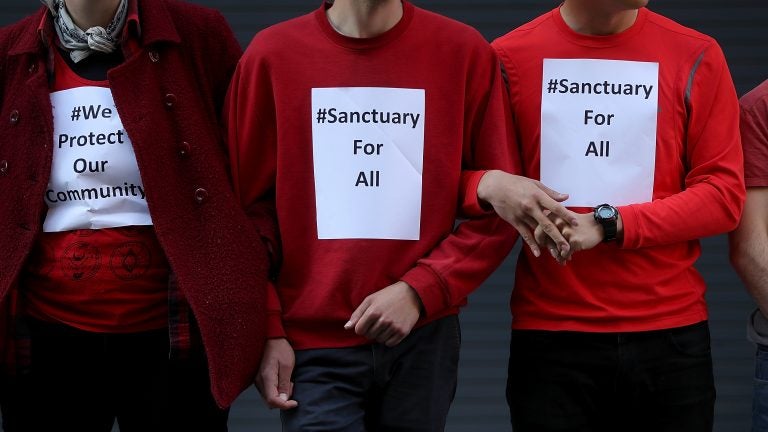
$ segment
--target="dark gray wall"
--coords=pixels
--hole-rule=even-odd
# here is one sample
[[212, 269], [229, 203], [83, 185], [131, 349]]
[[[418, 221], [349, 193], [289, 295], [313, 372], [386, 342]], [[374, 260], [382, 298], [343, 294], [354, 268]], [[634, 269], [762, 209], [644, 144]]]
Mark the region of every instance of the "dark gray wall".
[[[460, 384], [447, 429], [452, 432], [503, 431], [510, 430], [504, 397], [509, 320], [507, 301], [514, 272], [514, 254], [470, 300], [470, 306], [462, 312], [463, 341]], [[745, 317], [753, 305], [727, 263], [727, 245], [724, 236], [704, 240], [704, 253], [698, 265], [709, 285], [708, 301], [710, 305], [713, 348], [718, 395], [715, 430], [719, 432], [747, 431], [749, 427], [753, 347], [745, 340]], [[651, 0], [650, 8], [715, 37], [723, 46], [738, 91], [741, 95], [768, 77], [768, 4], [763, 0]], [[528, 0], [441, 0], [425, 0], [414, 2], [420, 6], [445, 14], [476, 27], [489, 39], [495, 38], [558, 4], [558, 1]], [[319, 0], [229, 0], [196, 2], [220, 9], [226, 16], [244, 46], [260, 28], [312, 10], [320, 4]], [[280, 431], [276, 412], [265, 410], [252, 389], [232, 407], [231, 431]], [[34, 0], [1, 0], [0, 25], [10, 23], [31, 12], [39, 3]]]

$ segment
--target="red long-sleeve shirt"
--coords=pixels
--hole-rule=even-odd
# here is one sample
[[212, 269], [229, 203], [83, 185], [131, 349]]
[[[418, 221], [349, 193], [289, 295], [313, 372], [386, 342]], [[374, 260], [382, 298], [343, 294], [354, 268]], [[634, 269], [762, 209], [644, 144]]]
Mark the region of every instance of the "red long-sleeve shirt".
[[[633, 26], [619, 34], [607, 36], [588, 36], [570, 30], [557, 8], [492, 42], [509, 74], [511, 102], [516, 133], [522, 151], [523, 175], [539, 179], [541, 155], [542, 103], [543, 72], [544, 59], [595, 59], [658, 63], [658, 107], [652, 200], [619, 206], [624, 232], [623, 242], [603, 243], [588, 251], [578, 252], [566, 266], [560, 266], [548, 257], [536, 258], [526, 249], [519, 258], [511, 304], [514, 328], [597, 332], [650, 330], [686, 325], [706, 319], [705, 283], [693, 266], [701, 251], [698, 239], [732, 230], [738, 222], [745, 194], [738, 127], [739, 115], [736, 95], [723, 54], [714, 40], [642, 8]], [[623, 92], [646, 95], [634, 87], [621, 87]], [[631, 143], [633, 137], [624, 136], [624, 142]], [[611, 77], [619, 83], [627, 77]], [[587, 208], [575, 208], [580, 212], [592, 211]], [[584, 177], [595, 173], [583, 172]]]
[[[481, 36], [469, 27], [403, 2], [404, 15], [395, 27], [375, 38], [355, 39], [338, 34], [326, 20], [325, 5], [313, 13], [269, 28], [256, 36], [239, 64], [230, 90], [228, 108], [231, 161], [236, 190], [245, 208], [259, 208], [259, 203], [274, 195], [283, 253], [282, 266], [272, 296], [269, 331], [272, 337], [286, 336], [296, 349], [351, 346], [370, 342], [342, 327], [365, 297], [397, 281], [405, 281], [416, 290], [425, 309], [421, 324], [457, 312], [469, 293], [497, 267], [517, 237], [511, 228], [497, 217], [486, 216], [463, 222], [454, 229], [462, 169], [517, 168], [508, 144], [501, 73], [497, 57]], [[423, 170], [418, 239], [349, 238], [319, 239], [313, 152], [313, 128], [322, 123], [320, 110], [313, 110], [313, 91], [339, 88], [415, 89], [425, 93]], [[405, 205], [397, 198], [385, 201], [387, 206]], [[382, 174], [382, 182], [400, 173], [388, 171]], [[269, 236], [273, 229], [261, 225], [262, 235]], [[370, 121], [381, 113], [361, 117]]]

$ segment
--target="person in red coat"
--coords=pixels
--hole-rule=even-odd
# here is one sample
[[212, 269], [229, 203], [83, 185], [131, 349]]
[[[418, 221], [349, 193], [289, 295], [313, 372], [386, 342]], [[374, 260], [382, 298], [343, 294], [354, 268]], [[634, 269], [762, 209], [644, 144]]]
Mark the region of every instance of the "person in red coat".
[[3, 368], [0, 396], [5, 431], [48, 430], [110, 431], [116, 419], [122, 431], [226, 430], [227, 407], [254, 379], [265, 339], [265, 289], [269, 258], [257, 226], [245, 216], [229, 184], [226, 151], [219, 121], [225, 94], [241, 50], [223, 17], [217, 12], [175, 0], [49, 0], [38, 13], [0, 31], [0, 230], [0, 358]]

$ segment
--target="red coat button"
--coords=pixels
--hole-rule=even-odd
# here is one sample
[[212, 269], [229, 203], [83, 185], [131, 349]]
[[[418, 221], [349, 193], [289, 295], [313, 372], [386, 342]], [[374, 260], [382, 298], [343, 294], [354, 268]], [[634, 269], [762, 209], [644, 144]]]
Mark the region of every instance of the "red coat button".
[[178, 154], [181, 159], [185, 159], [189, 157], [190, 155], [191, 147], [189, 143], [187, 142], [182, 142], [179, 146], [179, 150]]
[[207, 200], [208, 196], [208, 192], [206, 189], [202, 188], [198, 188], [195, 192], [195, 199], [198, 204], [201, 204]]
[[164, 99], [166, 107], [168, 108], [172, 108], [175, 104], [177, 101], [177, 96], [171, 93], [167, 93], [169, 94], [166, 94]]

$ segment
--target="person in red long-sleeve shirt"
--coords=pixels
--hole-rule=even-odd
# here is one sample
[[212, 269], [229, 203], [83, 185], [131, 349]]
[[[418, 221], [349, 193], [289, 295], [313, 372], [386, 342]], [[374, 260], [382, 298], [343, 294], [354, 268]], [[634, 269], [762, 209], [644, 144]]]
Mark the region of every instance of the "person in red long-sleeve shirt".
[[[693, 266], [700, 253], [699, 238], [730, 231], [737, 225], [745, 196], [739, 133], [737, 99], [723, 53], [715, 40], [645, 9], [647, 0], [567, 0], [560, 6], [492, 42], [508, 74], [515, 132], [522, 149], [522, 173], [570, 195], [564, 205], [579, 213], [577, 227], [552, 217], [572, 247], [564, 254], [550, 246], [555, 259], [536, 260], [527, 249], [519, 256], [511, 305], [513, 315], [507, 393], [514, 431], [708, 431], [712, 428], [715, 393], [712, 372], [704, 281]], [[479, 174], [478, 189], [466, 193], [477, 198], [476, 212], [483, 200], [494, 206], [505, 197], [497, 177]], [[548, 243], [538, 228], [535, 236], [543, 245]]]
[[[457, 314], [469, 294], [497, 267], [517, 238], [514, 229], [490, 212], [456, 224], [459, 194], [474, 177], [462, 175], [462, 170], [518, 171], [517, 150], [509, 145], [502, 72], [496, 55], [477, 30], [398, 0], [364, 1], [338, 0], [324, 3], [315, 12], [266, 29], [255, 37], [238, 65], [228, 96], [228, 127], [231, 164], [236, 192], [262, 235], [275, 245], [282, 244], [282, 265], [269, 293], [268, 340], [257, 385], [269, 406], [281, 408], [284, 431], [442, 430], [456, 386], [460, 335]], [[504, 176], [517, 186], [514, 203], [531, 202], [529, 219], [548, 221], [539, 205], [569, 215], [553, 198], [564, 198], [522, 177]], [[270, 202], [276, 209], [278, 225], [271, 229], [263, 222]], [[515, 204], [513, 214], [526, 207]]]

